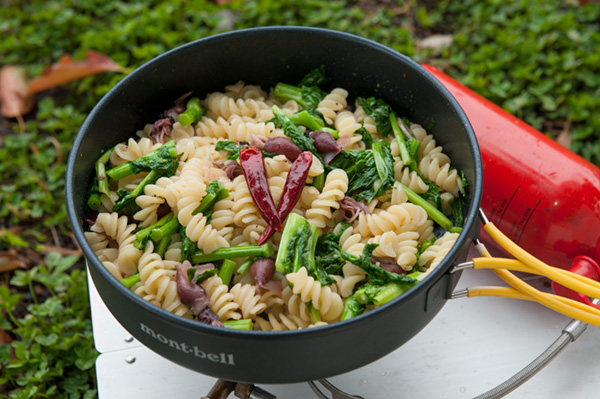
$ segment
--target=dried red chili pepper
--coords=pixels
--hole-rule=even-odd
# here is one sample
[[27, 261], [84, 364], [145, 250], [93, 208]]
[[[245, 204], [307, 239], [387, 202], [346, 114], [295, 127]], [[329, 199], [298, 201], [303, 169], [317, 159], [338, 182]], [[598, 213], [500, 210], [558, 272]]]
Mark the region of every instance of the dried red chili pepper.
[[[296, 159], [293, 163], [288, 174], [277, 210], [280, 220], [283, 221], [292, 210], [300, 197], [306, 181], [312, 162], [313, 157], [311, 151], [303, 151]], [[258, 243], [261, 246], [275, 231], [269, 226], [266, 228], [259, 238]]]
[[279, 216], [270, 192], [262, 153], [257, 147], [253, 147], [240, 150], [240, 164], [246, 180], [250, 194], [259, 212], [269, 226], [276, 231], [281, 231], [281, 220]]

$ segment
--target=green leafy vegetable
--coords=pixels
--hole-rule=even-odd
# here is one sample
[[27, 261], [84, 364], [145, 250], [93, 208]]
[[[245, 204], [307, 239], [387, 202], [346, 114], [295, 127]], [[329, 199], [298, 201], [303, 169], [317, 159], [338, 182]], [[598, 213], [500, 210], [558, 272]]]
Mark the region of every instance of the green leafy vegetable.
[[320, 67], [313, 69], [298, 82], [298, 86], [303, 87], [314, 87], [314, 86], [318, 87], [332, 80], [327, 76], [325, 66], [321, 65]]
[[299, 82], [298, 86], [295, 86], [281, 82], [276, 84], [274, 88], [273, 93], [276, 99], [283, 102], [293, 100], [305, 108], [316, 108], [321, 100], [327, 95], [318, 86], [330, 80], [325, 73], [325, 68], [322, 66], [311, 71]]
[[293, 123], [290, 120], [281, 110], [277, 105], [273, 105], [272, 110], [279, 124], [283, 127], [284, 133], [287, 136], [303, 151], [309, 151], [320, 160], [326, 171], [332, 170], [330, 166], [326, 164], [316, 149], [313, 139], [304, 134], [305, 133]]
[[211, 262], [219, 260], [240, 258], [249, 257], [261, 257], [268, 258], [272, 256], [274, 252], [273, 246], [269, 243], [267, 243], [260, 245], [246, 245], [221, 248], [209, 253], [205, 253], [198, 250], [191, 256], [191, 263], [196, 264]]
[[337, 274], [345, 264], [346, 262], [342, 256], [341, 249], [339, 245], [339, 240], [342, 235], [351, 225], [346, 222], [342, 222], [338, 228], [338, 233], [329, 232], [319, 237], [315, 252], [315, 263], [317, 267], [324, 270], [328, 274]]
[[392, 129], [390, 122], [390, 115], [392, 112], [391, 107], [381, 99], [373, 97], [363, 98], [359, 96], [356, 101], [363, 109], [367, 115], [375, 120], [377, 131], [383, 137], [389, 137]]
[[156, 172], [158, 176], [172, 176], [176, 171], [179, 164], [175, 142], [171, 140], [155, 150], [144, 156], [135, 160], [130, 161], [111, 169], [106, 172], [107, 176], [115, 180], [119, 180], [129, 175], [144, 172]]
[[206, 194], [201, 201], [199, 205], [192, 213], [194, 215], [198, 213], [202, 213], [206, 216], [209, 221], [212, 215], [213, 209], [216, 203], [221, 200], [229, 197], [229, 191], [219, 180], [214, 180], [208, 185], [206, 190]]
[[132, 214], [136, 212], [141, 208], [134, 202], [138, 196], [142, 194], [145, 187], [156, 182], [161, 176], [170, 176], [174, 175], [177, 169], [179, 162], [174, 141], [172, 140], [157, 149], [142, 157], [106, 171], [107, 176], [113, 179], [118, 180], [130, 175], [142, 172], [149, 172], [134, 190], [121, 189], [117, 190], [118, 200], [116, 201], [112, 211], [126, 214]]
[[335, 282], [323, 269], [316, 264], [315, 258], [315, 254], [318, 238], [320, 233], [317, 227], [312, 225], [304, 218], [294, 213], [290, 213], [287, 219], [282, 235], [275, 263], [276, 269], [279, 273], [285, 274], [289, 273], [296, 272], [303, 266], [307, 269], [308, 274], [319, 281], [323, 285], [329, 285]]
[[349, 182], [348, 189], [346, 194], [358, 201], [365, 200], [370, 201], [374, 198], [382, 195], [393, 187], [395, 180], [393, 166], [393, 158], [389, 147], [389, 143], [383, 140], [375, 140], [373, 144], [373, 149], [365, 151], [361, 150], [344, 150], [337, 155], [331, 163], [331, 166], [346, 170]]
[[[214, 268], [206, 270], [199, 275], [198, 276], [196, 280], [196, 284], [200, 284], [206, 280], [218, 274], [219, 270], [220, 269]], [[192, 267], [188, 269], [187, 268], [187, 272], [188, 280], [191, 282], [195, 275], [198, 268]]]
[[405, 285], [409, 288], [415, 285], [418, 281], [414, 278], [407, 275], [402, 275], [390, 272], [372, 263], [371, 264], [372, 252], [379, 244], [366, 244], [361, 257], [342, 251], [342, 256], [345, 260], [354, 264], [362, 268], [366, 273], [370, 281], [378, 285], [383, 285], [392, 282]]

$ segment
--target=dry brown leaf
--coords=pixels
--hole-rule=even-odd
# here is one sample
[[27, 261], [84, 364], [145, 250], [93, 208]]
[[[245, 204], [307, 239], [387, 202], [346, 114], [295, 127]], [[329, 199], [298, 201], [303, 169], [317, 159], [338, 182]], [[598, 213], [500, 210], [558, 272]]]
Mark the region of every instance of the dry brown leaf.
[[16, 118], [25, 115], [31, 111], [34, 104], [32, 95], [26, 95], [27, 85], [27, 79], [25, 71], [22, 67], [14, 65], [8, 65], [0, 68], [0, 101], [1, 107], [0, 112], [4, 117], [11, 118]]
[[26, 93], [31, 94], [52, 88], [77, 79], [108, 71], [126, 73], [130, 70], [120, 66], [109, 57], [93, 50], [88, 50], [85, 61], [75, 62], [70, 55], [66, 55], [60, 58], [59, 62], [45, 69], [40, 76], [31, 81], [27, 89]]
[[0, 273], [8, 272], [14, 270], [19, 269], [23, 269], [27, 267], [27, 264], [19, 254], [9, 249], [10, 250], [0, 252]]
[[571, 129], [572, 123], [571, 119], [569, 118], [565, 123], [562, 130], [558, 136], [556, 138], [556, 142], [562, 146], [568, 149], [569, 149], [572, 143]]
[[10, 344], [12, 341], [12, 337], [5, 331], [1, 329], [0, 330], [0, 346]]

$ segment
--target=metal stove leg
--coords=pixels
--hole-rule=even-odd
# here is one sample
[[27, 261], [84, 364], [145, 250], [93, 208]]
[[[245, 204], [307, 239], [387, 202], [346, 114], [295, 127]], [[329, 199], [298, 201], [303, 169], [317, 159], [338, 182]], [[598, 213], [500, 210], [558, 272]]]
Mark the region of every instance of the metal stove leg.
[[351, 395], [347, 393], [342, 391], [325, 379], [322, 379], [317, 381], [326, 389], [331, 393], [331, 396], [328, 396], [320, 390], [318, 386], [315, 383], [315, 381], [309, 381], [308, 383], [311, 388], [316, 395], [321, 399], [364, 399], [363, 397], [356, 395]]

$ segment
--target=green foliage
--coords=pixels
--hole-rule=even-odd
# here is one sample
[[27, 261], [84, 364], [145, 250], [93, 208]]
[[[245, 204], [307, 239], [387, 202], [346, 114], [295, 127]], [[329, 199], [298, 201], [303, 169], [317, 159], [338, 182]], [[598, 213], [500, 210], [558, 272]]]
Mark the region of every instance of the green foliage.
[[51, 98], [47, 97], [40, 102], [36, 118], [25, 123], [25, 133], [18, 133], [4, 137], [0, 149], [0, 174], [2, 181], [0, 188], [0, 224], [5, 225], [16, 224], [22, 221], [39, 220], [41, 225], [46, 226], [60, 225], [65, 223], [67, 219], [64, 203], [64, 177], [66, 169], [66, 156], [71, 147], [73, 139], [84, 118], [82, 112], [71, 105], [56, 106]]
[[[5, 286], [0, 287], [0, 328], [10, 332], [16, 337], [12, 343], [0, 346], [0, 365], [2, 372], [0, 383], [12, 388], [9, 398], [92, 398], [96, 396], [94, 363], [98, 354], [94, 348], [91, 327], [86, 276], [79, 270], [66, 273], [80, 257], [76, 256], [63, 257], [57, 253], [49, 253], [45, 258], [45, 262], [26, 271], [20, 270], [16, 272], [10, 282], [13, 286], [27, 289], [32, 298], [32, 303], [27, 306], [27, 314], [19, 319], [16, 313], [25, 295], [18, 293], [13, 293]], [[50, 294], [46, 299], [39, 297], [37, 287], [41, 285], [46, 288]]]
[[596, 142], [600, 137], [600, 34], [599, 27], [600, 7], [597, 3], [581, 6], [576, 2], [533, 0], [518, 0], [509, 2], [469, 0], [459, 2], [446, 0], [438, 4], [438, 9], [444, 13], [443, 23], [448, 31], [454, 32], [454, 45], [442, 56], [450, 61], [449, 73], [461, 82], [536, 128], [550, 134], [558, 134], [567, 121], [571, 121], [572, 149], [595, 163], [600, 165], [600, 152]]
[[301, 25], [333, 29], [359, 35], [376, 41], [408, 55], [414, 55], [414, 39], [409, 30], [399, 26], [394, 14], [389, 9], [384, 8], [372, 13], [367, 13], [348, 1], [291, 0], [287, 1], [272, 0], [244, 1], [238, 9], [238, 17], [235, 23], [235, 29], [273, 25]]

